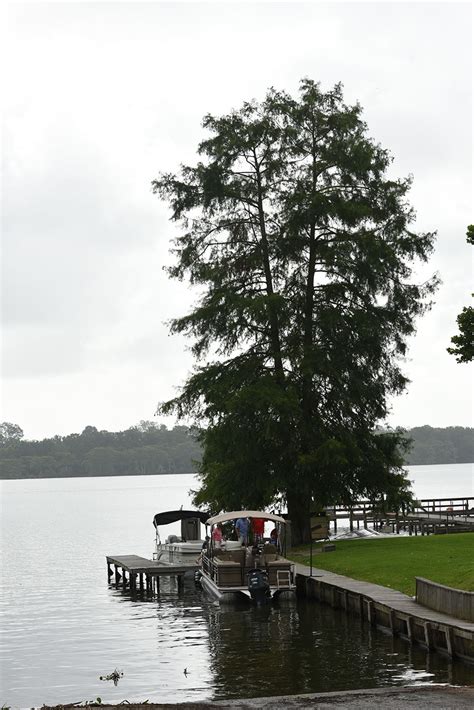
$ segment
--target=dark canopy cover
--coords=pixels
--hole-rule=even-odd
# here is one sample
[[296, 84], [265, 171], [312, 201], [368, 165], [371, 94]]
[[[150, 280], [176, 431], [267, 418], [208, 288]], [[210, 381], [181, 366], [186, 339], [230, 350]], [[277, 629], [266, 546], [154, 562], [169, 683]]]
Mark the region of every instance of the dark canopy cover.
[[161, 525], [167, 525], [181, 520], [193, 518], [198, 518], [204, 525], [209, 516], [209, 512], [204, 512], [193, 510], [178, 510], [174, 511], [168, 511], [156, 514], [154, 517], [153, 522], [155, 528]]

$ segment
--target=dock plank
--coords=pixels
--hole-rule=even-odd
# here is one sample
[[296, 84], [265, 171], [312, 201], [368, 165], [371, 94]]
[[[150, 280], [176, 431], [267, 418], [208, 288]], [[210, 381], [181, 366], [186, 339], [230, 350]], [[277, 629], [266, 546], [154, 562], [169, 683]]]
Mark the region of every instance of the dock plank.
[[168, 575], [183, 574], [188, 570], [195, 567], [195, 565], [180, 564], [176, 565], [159, 561], [155, 561], [135, 555], [124, 555], [114, 556], [108, 555], [106, 558], [108, 563], [120, 567], [130, 573], [137, 574], [141, 573], [156, 576], [163, 576]]

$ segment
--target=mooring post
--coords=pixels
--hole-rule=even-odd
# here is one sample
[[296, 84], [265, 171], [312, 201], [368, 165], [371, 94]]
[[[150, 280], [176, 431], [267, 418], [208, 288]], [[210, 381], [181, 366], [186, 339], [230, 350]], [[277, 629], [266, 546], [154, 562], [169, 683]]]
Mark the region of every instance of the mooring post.
[[367, 614], [369, 623], [373, 626], [375, 626], [376, 621], [375, 617], [375, 613], [374, 604], [372, 600], [367, 600]]
[[389, 613], [390, 629], [393, 637], [395, 634], [395, 618], [396, 620], [395, 612], [392, 608], [391, 610], [390, 608]]
[[122, 579], [123, 589], [127, 588], [126, 587], [127, 581], [126, 576], [126, 572], [125, 568], [122, 568]]
[[426, 621], [425, 621], [423, 625], [424, 629], [425, 643], [429, 652], [431, 649], [433, 645], [432, 640], [432, 631], [430, 622]]
[[453, 637], [452, 630], [450, 626], [446, 626], [445, 628], [446, 644], [448, 653], [450, 657], [453, 657]]

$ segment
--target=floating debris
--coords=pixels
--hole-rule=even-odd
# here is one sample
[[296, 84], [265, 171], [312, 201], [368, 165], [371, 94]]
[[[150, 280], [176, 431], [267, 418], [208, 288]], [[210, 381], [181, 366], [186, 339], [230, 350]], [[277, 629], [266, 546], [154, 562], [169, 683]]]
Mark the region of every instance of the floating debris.
[[116, 668], [112, 673], [109, 674], [104, 676], [100, 676], [99, 679], [103, 681], [108, 681], [112, 680], [115, 686], [117, 686], [119, 679], [124, 675], [122, 671], [118, 671]]

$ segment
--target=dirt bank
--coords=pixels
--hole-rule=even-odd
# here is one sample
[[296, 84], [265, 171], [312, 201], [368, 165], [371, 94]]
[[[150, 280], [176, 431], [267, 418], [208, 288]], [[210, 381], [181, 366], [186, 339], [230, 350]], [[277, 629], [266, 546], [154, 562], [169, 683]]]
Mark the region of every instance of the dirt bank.
[[[116, 710], [121, 707], [131, 710], [191, 710], [248, 709], [277, 710], [315, 708], [322, 710], [334, 708], [356, 710], [404, 710], [412, 708], [432, 710], [456, 710], [465, 708], [471, 710], [474, 706], [474, 687], [428, 686], [404, 687], [359, 690], [351, 691], [259, 698], [208, 702], [197, 702], [174, 704], [138, 704], [128, 703], [120, 705], [89, 705], [104, 710]], [[43, 706], [43, 710], [61, 710], [78, 706], [58, 705], [53, 708], [49, 706]]]

